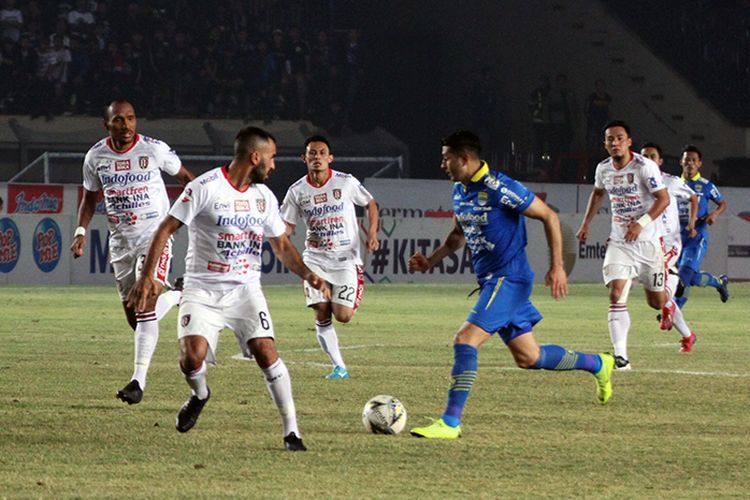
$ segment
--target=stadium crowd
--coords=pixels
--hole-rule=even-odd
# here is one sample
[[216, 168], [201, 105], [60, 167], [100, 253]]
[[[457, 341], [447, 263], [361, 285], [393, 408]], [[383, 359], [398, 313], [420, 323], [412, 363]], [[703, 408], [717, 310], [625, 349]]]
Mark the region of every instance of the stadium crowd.
[[101, 114], [100, 103], [109, 101], [113, 96], [126, 95], [149, 111], [150, 117], [171, 116], [270, 119], [314, 119], [333, 136], [347, 124], [349, 109], [356, 98], [364, 71], [359, 31], [329, 32], [328, 1], [232, 0], [216, 4], [197, 0], [142, 0], [127, 2], [108, 0], [4, 0], [0, 16], [0, 113], [52, 117], [62, 114]]

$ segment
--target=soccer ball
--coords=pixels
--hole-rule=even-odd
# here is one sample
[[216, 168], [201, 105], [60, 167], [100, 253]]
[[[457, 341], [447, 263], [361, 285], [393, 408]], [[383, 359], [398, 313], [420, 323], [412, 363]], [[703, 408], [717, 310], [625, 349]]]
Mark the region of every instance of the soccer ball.
[[365, 404], [362, 415], [362, 420], [366, 430], [375, 434], [387, 434], [391, 435], [400, 433], [405, 428], [407, 417], [407, 413], [402, 403], [395, 397], [388, 395], [379, 395], [372, 398]]

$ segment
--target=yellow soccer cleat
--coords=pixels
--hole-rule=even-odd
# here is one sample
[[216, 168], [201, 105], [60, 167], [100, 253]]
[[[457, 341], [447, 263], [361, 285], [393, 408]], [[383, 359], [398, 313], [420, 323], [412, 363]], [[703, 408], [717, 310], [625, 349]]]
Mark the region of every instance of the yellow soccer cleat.
[[433, 420], [432, 424], [428, 426], [414, 428], [410, 430], [411, 435], [417, 437], [437, 439], [458, 439], [461, 435], [461, 426], [453, 427], [448, 426], [441, 418], [437, 420]]
[[597, 385], [597, 398], [600, 404], [606, 405], [610, 399], [613, 393], [611, 380], [615, 362], [614, 356], [609, 353], [600, 353], [599, 355], [602, 361], [602, 368], [594, 375]]

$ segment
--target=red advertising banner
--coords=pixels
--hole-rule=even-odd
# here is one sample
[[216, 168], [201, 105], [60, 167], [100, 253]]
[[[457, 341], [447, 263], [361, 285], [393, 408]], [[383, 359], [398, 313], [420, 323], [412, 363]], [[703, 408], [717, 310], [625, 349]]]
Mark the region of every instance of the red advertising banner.
[[20, 184], [12, 183], [7, 185], [8, 195], [8, 203], [7, 212], [21, 214], [48, 214], [61, 213], [63, 208], [63, 186], [55, 184]]

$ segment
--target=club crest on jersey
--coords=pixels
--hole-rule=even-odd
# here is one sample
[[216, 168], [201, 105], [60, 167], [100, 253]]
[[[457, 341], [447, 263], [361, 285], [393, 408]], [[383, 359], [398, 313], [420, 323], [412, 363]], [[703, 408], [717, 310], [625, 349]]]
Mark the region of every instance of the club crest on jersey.
[[314, 203], [317, 204], [326, 203], [327, 201], [327, 193], [323, 193], [314, 196]]
[[614, 176], [613, 179], [613, 185], [621, 185], [623, 182], [623, 176]]
[[336, 188], [338, 189], [333, 189], [333, 195], [336, 200], [338, 200], [340, 199], [342, 194], [340, 189]]
[[126, 160], [116, 160], [115, 163], [115, 171], [121, 171], [130, 170], [130, 160], [128, 159]]
[[260, 213], [264, 213], [266, 209], [266, 200], [264, 199], [256, 199], [256, 203], [257, 209]]
[[631, 184], [634, 182], [634, 174], [630, 173], [628, 173], [627, 176], [627, 181], [630, 185]]
[[487, 204], [488, 200], [488, 193], [483, 191], [481, 191], [477, 193], [477, 202], [480, 206], [484, 206]]
[[249, 212], [250, 210], [250, 205], [249, 200], [246, 200], [243, 199], [239, 200], [235, 200], [234, 205], [235, 211], [238, 212]]
[[697, 184], [692, 188], [696, 191], [702, 191], [703, 187], [701, 184]]
[[180, 321], [182, 327], [187, 327], [190, 322], [191, 318], [191, 314], [187, 314], [182, 316]]
[[138, 159], [139, 168], [144, 169], [148, 168], [149, 162], [149, 157], [147, 156], [139, 156]]

